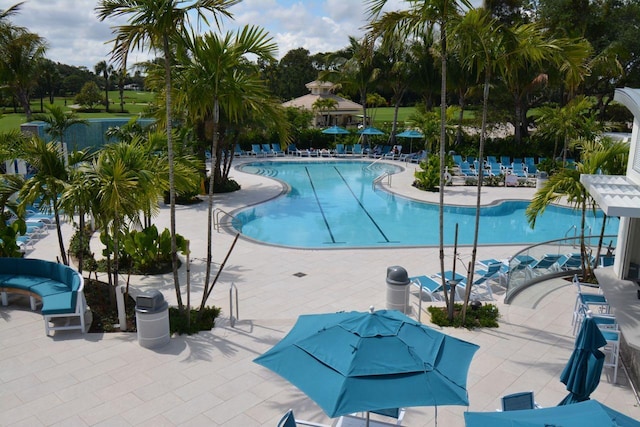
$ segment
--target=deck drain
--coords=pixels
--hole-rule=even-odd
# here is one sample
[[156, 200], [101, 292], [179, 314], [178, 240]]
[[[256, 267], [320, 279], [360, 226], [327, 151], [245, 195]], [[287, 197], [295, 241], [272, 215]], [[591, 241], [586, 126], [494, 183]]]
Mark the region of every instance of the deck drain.
[[301, 272], [300, 272], [293, 274], [293, 275], [300, 278], [305, 276], [308, 274]]

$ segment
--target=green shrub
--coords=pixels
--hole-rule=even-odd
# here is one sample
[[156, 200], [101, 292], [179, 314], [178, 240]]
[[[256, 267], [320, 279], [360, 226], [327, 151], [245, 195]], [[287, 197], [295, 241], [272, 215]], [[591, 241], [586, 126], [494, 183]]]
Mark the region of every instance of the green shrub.
[[498, 320], [500, 316], [497, 306], [493, 304], [485, 304], [475, 308], [470, 305], [467, 309], [465, 323], [462, 322], [462, 304], [454, 304], [454, 315], [453, 322], [449, 322], [448, 317], [447, 308], [439, 306], [430, 306], [428, 310], [431, 316], [431, 322], [439, 326], [443, 326], [464, 327], [468, 329], [473, 329], [479, 327], [498, 327]]
[[191, 309], [190, 314], [190, 324], [187, 328], [187, 319], [184, 312], [180, 312], [177, 307], [170, 307], [169, 309], [170, 329], [171, 333], [186, 334], [190, 335], [202, 331], [210, 331], [215, 325], [215, 318], [219, 316], [221, 310], [217, 307], [212, 307], [206, 306], [201, 314], [197, 309]]
[[[131, 260], [134, 272], [147, 273], [155, 271], [163, 266], [171, 263], [171, 235], [169, 230], [165, 228], [163, 232], [159, 234], [156, 225], [152, 225], [139, 232], [134, 230], [122, 236], [123, 249], [125, 253]], [[187, 252], [186, 241], [183, 236], [176, 234], [177, 250], [183, 253]]]

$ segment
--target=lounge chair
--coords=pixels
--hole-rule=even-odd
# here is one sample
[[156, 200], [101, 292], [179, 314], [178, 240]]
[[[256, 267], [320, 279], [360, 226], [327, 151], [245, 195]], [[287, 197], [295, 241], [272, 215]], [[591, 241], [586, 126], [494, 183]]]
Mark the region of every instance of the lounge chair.
[[426, 157], [427, 154], [425, 150], [421, 150], [413, 157], [409, 160], [412, 163], [420, 163], [427, 158]]
[[289, 144], [287, 148], [287, 154], [290, 155], [299, 155], [299, 151], [296, 146], [295, 144]]
[[488, 166], [492, 163], [498, 163], [497, 160], [496, 156], [486, 156], [485, 166]]
[[454, 164], [458, 167], [460, 167], [463, 162], [462, 157], [461, 155], [456, 154], [452, 155], [452, 156]]
[[425, 275], [408, 278], [411, 284], [419, 288], [420, 290], [420, 297], [422, 297], [422, 293], [429, 297], [431, 301], [443, 301], [443, 295], [440, 294], [443, 290], [441, 282], [432, 278]]
[[511, 161], [509, 156], [501, 156], [500, 159], [500, 163], [503, 167], [507, 168], [511, 166]]
[[464, 176], [469, 177], [477, 176], [477, 171], [471, 168], [468, 162], [464, 161], [465, 162], [462, 162], [459, 168], [459, 171], [460, 175]]
[[282, 150], [279, 144], [271, 144], [272, 150], [272, 151], [276, 157], [283, 157], [285, 156], [285, 152]]
[[346, 153], [345, 149], [344, 144], [336, 144], [336, 147], [334, 151], [335, 156], [340, 157], [346, 156], [345, 155]]
[[527, 174], [522, 165], [522, 163], [518, 163], [514, 162], [511, 169], [511, 173], [515, 175], [519, 178], [527, 178]]
[[235, 157], [243, 157], [247, 155], [247, 153], [243, 150], [241, 148], [240, 144], [235, 144], [233, 153]]
[[362, 145], [360, 144], [354, 144], [353, 147], [352, 151], [352, 155], [357, 156], [363, 156], [363, 152]]
[[524, 157], [524, 161], [525, 166], [534, 165], [535, 163], [535, 161], [533, 157]]
[[374, 157], [377, 158], [384, 157], [388, 154], [390, 153], [392, 147], [389, 145], [384, 145], [381, 149], [380, 153], [379, 154], [375, 154], [374, 152]]
[[25, 216], [25, 220], [30, 221], [37, 221], [43, 223], [48, 227], [55, 227], [55, 215], [51, 214], [44, 213], [31, 210], [26, 210]]
[[528, 176], [536, 176], [538, 172], [537, 168], [535, 164], [527, 164], [526, 167], [526, 171]]
[[297, 420], [293, 414], [293, 410], [288, 410], [278, 423], [276, 427], [296, 427], [299, 425], [317, 427], [330, 427], [327, 425], [301, 420]]
[[262, 144], [262, 146], [261, 146], [263, 154], [268, 157], [272, 157], [276, 155], [275, 154], [272, 149], [270, 144]]
[[579, 269], [582, 265], [582, 258], [580, 253], [569, 253], [571, 254], [562, 255], [558, 260], [556, 264], [556, 268], [563, 270]]
[[251, 155], [255, 155], [257, 157], [265, 157], [266, 155], [263, 151], [260, 145], [261, 144], [252, 144], [252, 149], [250, 153]]
[[543, 257], [535, 262], [528, 265], [525, 275], [528, 276], [528, 279], [539, 276], [543, 274], [554, 269], [555, 265], [560, 258], [560, 255], [554, 254], [545, 254]]
[[511, 411], [520, 410], [537, 409], [541, 407], [535, 402], [533, 390], [526, 392], [520, 392], [506, 395], [501, 398], [501, 411]]

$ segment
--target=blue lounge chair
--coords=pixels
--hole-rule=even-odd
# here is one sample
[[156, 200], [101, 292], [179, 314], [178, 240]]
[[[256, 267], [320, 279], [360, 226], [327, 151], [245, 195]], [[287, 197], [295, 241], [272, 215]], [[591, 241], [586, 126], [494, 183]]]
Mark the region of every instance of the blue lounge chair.
[[511, 161], [509, 156], [501, 156], [500, 158], [500, 162], [502, 166], [506, 168], [511, 166]]
[[260, 144], [252, 144], [252, 149], [250, 153], [251, 155], [255, 155], [257, 157], [266, 156], [261, 147]]
[[298, 150], [296, 145], [294, 144], [289, 144], [287, 148], [287, 154], [292, 155], [299, 155], [299, 150]]
[[526, 273], [529, 279], [533, 277], [539, 276], [549, 271], [554, 269], [558, 260], [560, 259], [560, 255], [554, 254], [545, 254], [542, 258], [533, 263], [528, 265], [527, 268]]
[[413, 157], [408, 160], [412, 163], [420, 163], [427, 158], [426, 157], [427, 154], [425, 150], [423, 150], [419, 152]]
[[346, 152], [345, 149], [344, 144], [336, 144], [336, 149], [335, 147], [334, 153], [337, 157], [341, 157], [345, 156]]
[[571, 253], [566, 255], [562, 255], [557, 262], [557, 268], [564, 270], [577, 269], [581, 268], [582, 264], [582, 258], [580, 253]]
[[420, 276], [412, 277], [409, 278], [411, 284], [418, 287], [420, 290], [420, 296], [422, 296], [422, 293], [429, 297], [431, 301], [443, 301], [443, 297], [441, 293], [443, 289], [440, 281], [425, 275]]
[[461, 155], [455, 154], [456, 155], [452, 155], [453, 161], [456, 166], [460, 167], [463, 162], [462, 157]]
[[460, 166], [459, 171], [462, 176], [466, 176], [470, 177], [477, 176], [477, 172], [473, 169], [471, 169], [469, 163], [465, 161], [463, 162], [462, 162]]
[[276, 157], [284, 157], [285, 155], [284, 151], [281, 148], [279, 144], [271, 144], [272, 150], [272, 151]]
[[275, 156], [275, 154], [272, 149], [270, 144], [262, 144], [261, 149], [262, 147], [262, 151], [265, 156], [270, 157]]
[[535, 161], [533, 157], [524, 157], [524, 162], [525, 166], [534, 165], [535, 163]]
[[353, 147], [352, 151], [352, 155], [357, 156], [363, 156], [363, 152], [362, 145], [360, 144], [354, 144]]
[[526, 167], [527, 175], [529, 176], [533, 176], [537, 175], [538, 171], [536, 165], [534, 164], [527, 164]]
[[234, 149], [234, 153], [233, 153], [235, 157], [242, 157], [246, 155], [246, 153], [241, 149], [240, 144], [235, 144]]
[[527, 178], [527, 174], [522, 165], [522, 163], [516, 163], [514, 162], [512, 166], [511, 172], [519, 178]]

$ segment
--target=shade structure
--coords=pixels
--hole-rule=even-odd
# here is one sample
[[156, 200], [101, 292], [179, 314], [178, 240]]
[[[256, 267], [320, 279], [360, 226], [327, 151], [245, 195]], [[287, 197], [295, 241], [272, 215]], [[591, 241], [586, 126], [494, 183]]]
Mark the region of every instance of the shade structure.
[[346, 129], [343, 128], [339, 126], [333, 126], [328, 128], [321, 131], [324, 134], [338, 135], [343, 134], [349, 134], [350, 132]]
[[425, 136], [423, 134], [415, 130], [406, 130], [402, 132], [397, 134], [396, 133], [396, 137], [401, 137], [405, 138], [418, 139], [422, 138]]
[[365, 128], [358, 131], [359, 134], [366, 135], [384, 135], [386, 134], [382, 131], [374, 127], [369, 126]]
[[640, 427], [640, 422], [616, 411], [594, 400], [590, 400], [569, 405], [537, 409], [500, 412], [465, 412], [464, 416], [466, 427], [548, 427], [552, 426], [577, 427]]
[[605, 355], [598, 349], [606, 345], [606, 340], [593, 319], [589, 317], [585, 317], [577, 337], [574, 350], [560, 377], [561, 382], [565, 384], [567, 389], [570, 393], [558, 405], [565, 405], [588, 400], [591, 393], [595, 390], [599, 383], [604, 363]]
[[351, 413], [401, 407], [447, 405], [468, 405], [466, 385], [469, 365], [479, 346], [438, 332], [394, 310], [369, 311], [371, 312], [347, 312], [300, 316], [291, 331], [278, 344], [253, 361], [272, 370], [296, 386], [318, 404], [330, 418]]

